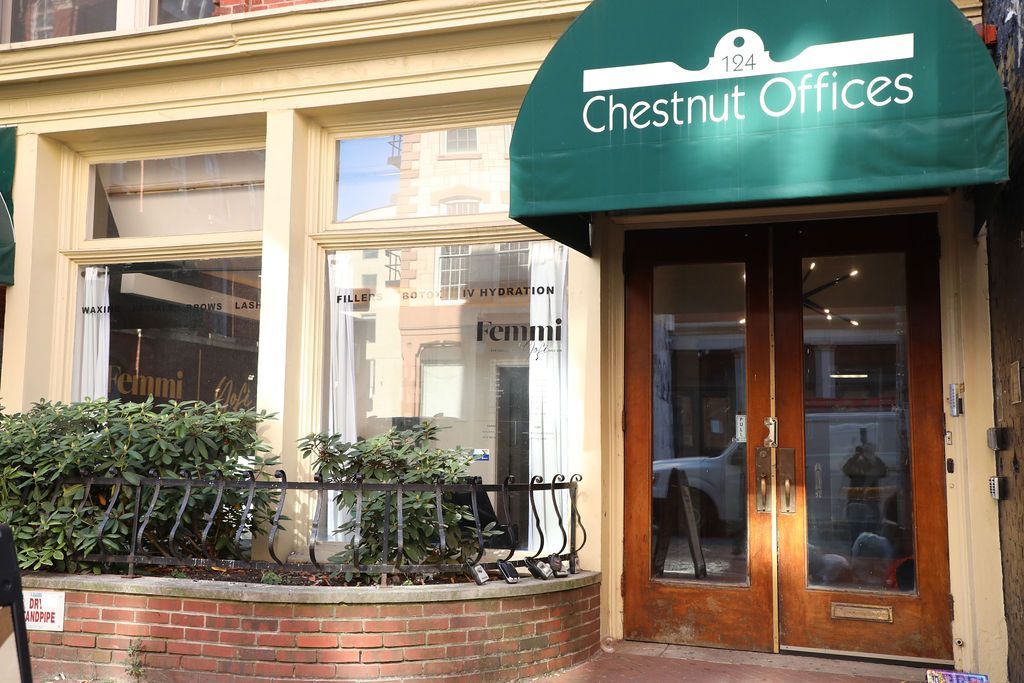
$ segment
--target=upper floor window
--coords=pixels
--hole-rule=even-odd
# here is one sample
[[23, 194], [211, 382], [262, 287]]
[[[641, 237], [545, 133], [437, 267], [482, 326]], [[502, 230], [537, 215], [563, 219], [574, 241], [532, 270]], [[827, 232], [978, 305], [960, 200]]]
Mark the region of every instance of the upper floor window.
[[262, 228], [264, 191], [265, 151], [257, 150], [98, 164], [92, 168], [92, 202], [90, 238], [151, 237], [258, 230]]
[[507, 214], [509, 206], [509, 160], [507, 155], [506, 124], [469, 128], [386, 135], [380, 137], [341, 140], [337, 142], [336, 200], [334, 222], [343, 223], [479, 214]]
[[443, 153], [449, 155], [459, 154], [478, 153], [477, 128], [461, 128], [446, 131], [444, 137], [444, 148]]
[[210, 17], [216, 8], [212, 0], [0, 0], [0, 37], [3, 42], [21, 42], [74, 36], [116, 30], [129, 30], [153, 24], [161, 24]]

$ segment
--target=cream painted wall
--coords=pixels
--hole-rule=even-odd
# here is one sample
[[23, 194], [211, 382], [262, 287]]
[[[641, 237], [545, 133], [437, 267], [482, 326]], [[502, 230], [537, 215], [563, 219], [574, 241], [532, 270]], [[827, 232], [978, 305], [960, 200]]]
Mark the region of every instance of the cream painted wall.
[[[258, 407], [282, 414], [265, 434], [292, 476], [308, 478], [309, 468], [295, 453], [294, 439], [320, 426], [321, 404], [324, 257], [332, 249], [528, 239], [536, 235], [500, 216], [425, 219], [413, 227], [395, 221], [340, 227], [331, 225], [334, 138], [404, 131], [502, 123], [513, 118], [524, 91], [555, 40], [588, 3], [580, 0], [406, 0], [346, 8], [335, 2], [216, 19], [194, 25], [158, 27], [133, 35], [92, 37], [0, 51], [0, 121], [20, 126], [14, 196], [18, 246], [16, 285], [7, 291], [8, 319], [0, 399], [9, 409], [22, 410], [41, 397], [69, 399], [77, 265], [216, 255], [263, 255], [263, 297]], [[965, 639], [957, 654], [958, 665], [1005, 677], [1005, 635], [994, 511], [981, 486], [993, 463], [984, 447], [984, 429], [991, 424], [991, 377], [984, 250], [964, 239], [970, 224], [963, 210], [929, 200], [644, 218], [633, 224], [717, 224], [808, 215], [834, 216], [942, 210], [944, 238], [943, 285], [945, 375], [966, 385], [971, 408], [965, 421], [953, 424], [952, 458], [964, 464], [950, 480], [949, 503], [957, 636]], [[603, 635], [620, 638], [623, 516], [622, 357], [623, 345], [622, 226], [603, 219], [595, 223], [595, 259], [573, 254], [570, 265], [571, 383], [576, 402], [570, 416], [570, 444], [582, 476], [580, 506], [591, 537], [581, 559], [585, 567], [602, 569]], [[229, 236], [119, 240], [116, 246], [84, 241], [88, 161], [252, 148], [265, 142], [268, 154], [264, 230]], [[282, 551], [301, 550], [303, 535], [282, 539]], [[310, 503], [297, 500], [289, 514], [301, 520]]]

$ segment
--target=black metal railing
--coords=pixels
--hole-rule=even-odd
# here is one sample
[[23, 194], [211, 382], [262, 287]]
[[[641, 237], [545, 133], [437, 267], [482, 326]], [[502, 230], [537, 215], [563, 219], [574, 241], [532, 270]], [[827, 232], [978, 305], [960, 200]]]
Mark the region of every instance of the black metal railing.
[[[89, 552], [74, 559], [105, 564], [127, 564], [130, 577], [138, 565], [267, 570], [326, 571], [360, 574], [429, 574], [461, 572], [474, 565], [493, 570], [504, 562], [520, 568], [552, 557], [567, 563], [570, 574], [578, 572], [578, 553], [587, 543], [587, 533], [578, 512], [577, 495], [581, 475], [555, 475], [549, 483], [536, 475], [526, 483], [517, 483], [510, 475], [500, 484], [482, 484], [479, 478], [429, 484], [367, 483], [362, 481], [328, 482], [318, 477], [312, 482], [289, 482], [283, 470], [277, 470], [273, 480], [259, 480], [251, 471], [244, 479], [209, 479], [146, 477], [82, 477], [62, 479], [58, 492], [69, 486], [83, 486], [79, 510], [96, 498], [106, 505], [96, 528], [95, 548], [104, 549], [104, 539], [121, 496], [131, 495], [131, 533], [118, 552]], [[472, 536], [474, 548], [469, 557], [452, 558], [434, 563], [414, 564], [404, 562], [406, 507], [405, 494], [432, 493], [437, 518], [433, 522], [438, 557], [447, 558], [447, 527], [441, 506], [446, 497], [471, 509], [473, 519], [459, 524]], [[290, 499], [300, 492], [309, 492], [307, 502], [313, 514], [307, 540], [308, 562], [287, 562], [278, 556], [275, 546]], [[353, 493], [354, 505], [347, 509], [352, 518], [347, 539], [351, 562], [343, 563], [318, 558], [324, 512], [330, 499], [345, 492]], [[222, 508], [225, 491], [236, 491], [245, 498], [229, 557], [220, 557], [206, 542]], [[161, 496], [172, 490], [182, 490], [181, 501], [159, 555], [148, 551], [144, 538]], [[536, 541], [536, 552], [520, 552], [518, 525], [511, 519], [510, 502], [515, 495], [527, 497]], [[212, 505], [200, 514], [206, 523], [196, 540], [181, 530], [194, 492], [214, 492]], [[278, 498], [269, 529], [252, 528], [254, 498], [259, 490], [268, 490]], [[381, 531], [363, 529], [363, 519], [368, 497], [383, 493], [385, 516]], [[561, 541], [558, 548], [547, 547], [540, 509], [552, 509]], [[361, 546], [366, 533], [379, 533], [382, 550], [376, 557], [361, 557]], [[251, 558], [251, 542], [265, 532], [268, 562]], [[487, 522], [481, 519], [491, 516], [505, 543], [496, 545], [488, 542]], [[506, 550], [504, 558], [482, 563], [486, 550]], [[203, 548], [204, 558], [184, 552], [186, 539], [190, 548]], [[568, 515], [564, 514], [559, 492], [568, 492]], [[495, 515], [489, 495], [495, 495], [503, 515]], [[392, 514], [395, 522], [395, 538], [391, 539]]]

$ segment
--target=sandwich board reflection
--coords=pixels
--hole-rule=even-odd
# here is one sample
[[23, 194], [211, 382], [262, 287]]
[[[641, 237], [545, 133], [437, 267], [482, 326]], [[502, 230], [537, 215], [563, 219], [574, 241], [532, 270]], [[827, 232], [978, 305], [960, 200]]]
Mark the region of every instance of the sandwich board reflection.
[[9, 526], [0, 525], [0, 681], [21, 681], [21, 683], [31, 683], [32, 679], [29, 655], [28, 636], [25, 621], [20, 575], [12, 532]]

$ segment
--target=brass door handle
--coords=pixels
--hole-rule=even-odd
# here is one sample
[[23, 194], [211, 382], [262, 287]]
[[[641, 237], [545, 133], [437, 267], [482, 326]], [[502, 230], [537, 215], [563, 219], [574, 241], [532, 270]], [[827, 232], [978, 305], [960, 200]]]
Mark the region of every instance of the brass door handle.
[[795, 459], [795, 449], [789, 448], [777, 448], [778, 477], [782, 482], [782, 500], [779, 507], [779, 514], [796, 514], [795, 485], [796, 464]]
[[760, 447], [756, 450], [755, 473], [757, 481], [757, 488], [755, 497], [756, 511], [760, 513], [771, 513], [771, 498], [769, 494], [772, 462], [770, 449], [766, 447]]

